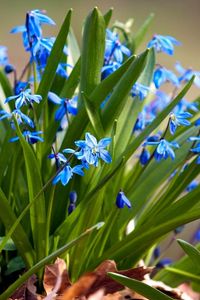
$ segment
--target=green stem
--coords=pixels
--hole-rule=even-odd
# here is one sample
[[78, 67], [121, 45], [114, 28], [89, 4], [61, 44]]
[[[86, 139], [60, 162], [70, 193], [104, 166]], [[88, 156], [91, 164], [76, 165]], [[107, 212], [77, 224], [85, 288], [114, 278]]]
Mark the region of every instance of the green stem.
[[48, 255], [49, 251], [49, 246], [50, 248], [49, 242], [50, 232], [51, 222], [52, 210], [54, 198], [55, 188], [55, 187], [54, 185], [51, 189], [49, 202], [48, 205], [47, 215], [46, 226], [46, 255]]

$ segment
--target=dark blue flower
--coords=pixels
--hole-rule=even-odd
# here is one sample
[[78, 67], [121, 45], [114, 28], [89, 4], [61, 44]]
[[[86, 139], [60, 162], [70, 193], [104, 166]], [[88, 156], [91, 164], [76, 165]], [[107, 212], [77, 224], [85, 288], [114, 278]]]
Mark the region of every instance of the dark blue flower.
[[13, 65], [9, 64], [6, 64], [4, 68], [4, 72], [7, 74], [8, 74], [12, 73], [15, 69]]
[[170, 265], [172, 263], [172, 259], [168, 258], [164, 258], [162, 259], [156, 264], [156, 268], [164, 268], [166, 266]]
[[150, 88], [140, 83], [135, 83], [132, 88], [131, 91], [132, 98], [133, 97], [138, 96], [140, 100], [142, 100], [146, 98], [150, 90]]
[[15, 105], [16, 109], [20, 109], [23, 105], [33, 104], [34, 102], [39, 103], [42, 99], [43, 98], [39, 95], [32, 95], [31, 93], [31, 89], [26, 89], [26, 90], [19, 92], [21, 93], [15, 96], [11, 96], [7, 98], [6, 97], [5, 103], [6, 103], [12, 100], [15, 100]]
[[186, 119], [192, 117], [192, 116], [193, 115], [188, 112], [181, 112], [179, 113], [171, 113], [170, 116], [169, 125], [170, 133], [173, 134], [174, 134], [178, 126], [182, 125], [184, 126], [188, 126], [192, 123]]
[[131, 52], [127, 47], [120, 43], [119, 39], [118, 34], [115, 33], [108, 29], [106, 31], [106, 40], [105, 59], [105, 64], [108, 64], [113, 58], [117, 61], [115, 62], [122, 63], [123, 61], [123, 55], [130, 56], [131, 54]]
[[197, 164], [200, 164], [200, 138], [199, 136], [197, 137], [191, 137], [187, 140], [194, 142], [198, 141], [197, 142], [199, 143], [194, 147], [196, 148], [193, 148], [189, 151], [193, 151], [192, 152], [199, 155], [197, 158]]
[[155, 83], [156, 88], [158, 88], [163, 84], [167, 82], [171, 82], [173, 85], [177, 86], [179, 85], [179, 81], [176, 75], [171, 71], [163, 67], [159, 66], [154, 72], [153, 79], [154, 85]]
[[172, 55], [174, 54], [174, 45], [177, 46], [181, 45], [182, 44], [173, 37], [169, 36], [158, 35], [154, 35], [151, 41], [148, 43], [147, 47], [149, 48], [154, 47], [157, 53], [158, 52], [163, 52], [167, 54]]
[[148, 142], [150, 141], [145, 142], [145, 145], [156, 145], [157, 147], [154, 153], [154, 156], [157, 161], [159, 161], [163, 159], [167, 159], [170, 156], [173, 161], [175, 158], [175, 154], [173, 148], [179, 148], [179, 146], [177, 142], [169, 142], [164, 139], [159, 140], [161, 141], [155, 142]]
[[194, 124], [196, 127], [200, 126], [200, 118], [196, 120]]
[[85, 138], [85, 140], [80, 140], [75, 142], [76, 146], [80, 147], [80, 151], [76, 152], [76, 154], [77, 158], [81, 160], [85, 159], [88, 164], [91, 164], [97, 167], [98, 165], [99, 158], [101, 158], [104, 162], [109, 163], [111, 163], [112, 159], [109, 152], [105, 149], [110, 143], [111, 142], [111, 138], [105, 138], [101, 139], [98, 143], [95, 137], [89, 133], [86, 133]]
[[77, 199], [77, 195], [76, 191], [71, 191], [69, 195], [70, 204], [71, 203], [76, 203]]
[[63, 99], [59, 97], [54, 93], [53, 92], [49, 92], [48, 95], [48, 99], [55, 104], [60, 106], [56, 112], [55, 115], [55, 120], [57, 121], [62, 120], [63, 117], [68, 113], [72, 114], [73, 115], [77, 115], [78, 112], [77, 103], [78, 105], [77, 101], [78, 97], [76, 95], [74, 98], [70, 99], [65, 98]]
[[187, 82], [193, 77], [191, 76], [195, 76], [194, 83], [197, 87], [200, 87], [200, 72], [192, 70], [191, 68], [187, 69], [184, 69], [180, 63], [178, 61], [175, 65], [176, 70], [180, 73], [181, 77], [180, 75], [179, 80], [181, 82]]
[[[22, 133], [24, 137], [29, 144], [34, 144], [38, 142], [38, 141], [43, 142], [44, 140], [39, 135], [43, 134], [42, 133], [42, 131], [31, 132], [27, 130], [26, 130]], [[9, 140], [10, 142], [14, 142], [19, 140], [19, 137], [17, 136], [15, 137], [14, 137]]]
[[154, 258], [155, 259], [156, 259], [160, 256], [161, 252], [161, 250], [159, 246], [157, 246], [154, 250], [153, 254]]
[[145, 148], [143, 148], [143, 149], [140, 156], [140, 161], [141, 165], [146, 165], [148, 163], [150, 156], [150, 152]]
[[125, 195], [123, 191], [121, 191], [117, 194], [116, 201], [116, 206], [121, 209], [122, 207], [123, 209], [125, 205], [129, 208], [131, 208], [131, 203], [127, 197]]
[[81, 176], [85, 175], [84, 174], [84, 172], [82, 170], [83, 166], [82, 165], [78, 165], [72, 168], [68, 163], [55, 177], [52, 182], [54, 185], [61, 181], [61, 183], [65, 186], [73, 176], [73, 174], [77, 174]]

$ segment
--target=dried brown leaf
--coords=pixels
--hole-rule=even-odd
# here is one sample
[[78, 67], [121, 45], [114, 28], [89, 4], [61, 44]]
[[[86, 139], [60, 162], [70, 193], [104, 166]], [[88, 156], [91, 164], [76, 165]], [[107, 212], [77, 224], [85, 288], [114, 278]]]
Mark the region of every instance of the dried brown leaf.
[[138, 268], [120, 271], [117, 270], [115, 262], [110, 260], [106, 260], [99, 265], [94, 272], [91, 272], [84, 275], [74, 284], [68, 289], [66, 291], [61, 298], [63, 300], [70, 300], [76, 297], [84, 297], [88, 298], [90, 295], [94, 294], [98, 291], [103, 289], [105, 295], [114, 293], [124, 288], [124, 286], [118, 283], [112, 279], [106, 274], [109, 272], [114, 272], [120, 274], [139, 280], [143, 280], [145, 275], [151, 272], [151, 268], [140, 267]]
[[66, 264], [64, 260], [59, 258], [57, 258], [54, 264], [48, 265], [45, 268], [43, 283], [43, 285], [47, 295], [51, 293], [52, 291], [55, 293], [60, 294], [64, 292], [67, 288], [71, 286], [71, 285], [66, 267]]

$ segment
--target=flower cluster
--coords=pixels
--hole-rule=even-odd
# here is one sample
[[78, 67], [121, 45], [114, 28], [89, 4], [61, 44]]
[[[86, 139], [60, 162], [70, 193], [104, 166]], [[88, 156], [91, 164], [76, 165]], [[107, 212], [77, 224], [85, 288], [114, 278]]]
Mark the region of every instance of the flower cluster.
[[66, 154], [70, 154], [70, 157], [75, 156], [82, 163], [73, 167], [70, 166], [70, 158], [67, 159], [62, 153], [54, 153], [47, 156], [51, 159], [55, 158], [58, 172], [53, 181], [53, 184], [57, 184], [60, 180], [63, 185], [66, 185], [75, 173], [81, 176], [85, 175], [84, 174], [83, 169], [89, 169], [90, 165], [98, 166], [100, 159], [107, 163], [111, 163], [112, 159], [110, 154], [105, 148], [111, 143], [111, 138], [105, 138], [101, 139], [98, 143], [95, 137], [89, 133], [85, 133], [85, 140], [81, 140], [75, 141], [75, 145], [79, 148], [76, 150], [69, 148], [63, 150], [62, 152]]

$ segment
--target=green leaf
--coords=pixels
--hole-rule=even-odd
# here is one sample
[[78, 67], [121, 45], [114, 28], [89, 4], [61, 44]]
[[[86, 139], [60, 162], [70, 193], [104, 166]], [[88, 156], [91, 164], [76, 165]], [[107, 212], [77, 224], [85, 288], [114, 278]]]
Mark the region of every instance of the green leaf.
[[[132, 56], [117, 70], [112, 74], [102, 81], [95, 89], [91, 94], [89, 98], [93, 99], [93, 101], [97, 109], [99, 108], [100, 104], [104, 101], [107, 96], [112, 90], [117, 83], [135, 58], [135, 56]], [[61, 149], [72, 146], [75, 140], [76, 140], [81, 137], [81, 136], [85, 129], [89, 121], [85, 108], [85, 106], [81, 106], [77, 116], [72, 121], [66, 133]], [[76, 129], [79, 128], [79, 130]]]
[[18, 287], [19, 287], [32, 275], [39, 271], [46, 265], [52, 262], [52, 261], [66, 252], [72, 247], [81, 241], [82, 239], [95, 230], [98, 230], [103, 225], [101, 221], [100, 223], [97, 224], [90, 228], [89, 228], [79, 236], [59, 249], [53, 252], [48, 256], [44, 258], [38, 262], [31, 268], [22, 275], [12, 284], [8, 287], [6, 291], [1, 294], [0, 298], [1, 300], [5, 300], [9, 298], [15, 291]]
[[63, 49], [65, 45], [70, 26], [70, 25], [72, 10], [69, 10], [69, 11], [63, 23], [61, 28], [55, 41], [49, 57], [41, 80], [38, 88], [37, 93], [38, 94], [42, 96], [43, 100], [39, 105], [38, 107], [37, 114], [39, 117], [42, 107], [44, 105], [46, 101], [47, 95], [50, 89], [52, 84], [55, 77], [56, 71], [59, 63], [62, 58], [63, 53]]
[[73, 63], [76, 63], [78, 60], [80, 56], [80, 51], [77, 40], [72, 29], [73, 28], [70, 28], [67, 39], [68, 45], [68, 47], [70, 51], [70, 56], [72, 56]]
[[148, 18], [147, 18], [143, 24], [139, 29], [135, 35], [132, 39], [132, 41], [131, 48], [133, 52], [135, 52], [141, 44], [142, 43], [147, 32], [154, 18], [154, 13], [151, 13]]
[[200, 284], [200, 276], [196, 275], [195, 275], [192, 273], [178, 269], [171, 267], [166, 267], [166, 271], [167, 271], [174, 274], [180, 276], [184, 282], [184, 280], [188, 280], [187, 281], [189, 280], [196, 283]]
[[[141, 112], [142, 108], [144, 105], [144, 101], [142, 101], [137, 97], [131, 98], [133, 97], [129, 97], [125, 107], [118, 120], [118, 131], [116, 147], [116, 153], [117, 151], [116, 157], [118, 157], [125, 149], [128, 143], [129, 142], [133, 132], [133, 125], [136, 121], [138, 117], [139, 112]], [[148, 86], [151, 84], [154, 70], [155, 62], [155, 52], [153, 48], [151, 48], [147, 57], [146, 65], [143, 71], [138, 79], [138, 82], [146, 86]]]
[[196, 248], [187, 242], [183, 240], [179, 239], [177, 241], [184, 251], [189, 257], [193, 263], [194, 265], [199, 271], [200, 273], [200, 251]]
[[133, 279], [131, 279], [125, 276], [118, 274], [110, 272], [109, 271], [108, 275], [115, 280], [124, 286], [130, 288], [130, 289], [135, 291], [139, 294], [149, 299], [150, 300], [172, 300], [174, 299], [170, 297], [163, 293], [140, 281]]
[[[154, 278], [156, 280], [163, 281], [164, 283], [173, 287], [176, 287], [182, 283], [184, 279], [183, 278], [180, 274], [169, 272], [169, 271], [165, 269], [167, 268], [163, 269], [156, 274]], [[197, 275], [197, 270], [196, 266], [194, 267], [189, 257], [185, 255], [186, 256], [184, 256], [176, 262], [172, 264], [170, 268], [176, 269], [180, 270], [184, 272], [188, 272], [188, 270], [194, 274], [192, 275]], [[199, 244], [196, 246], [199, 251], [200, 249], [200, 244]]]
[[61, 99], [62, 98], [66, 98], [70, 99], [72, 98], [77, 87], [79, 83], [80, 79], [80, 74], [81, 62], [81, 58], [79, 58], [76, 63], [69, 76], [66, 81], [60, 94]]
[[[40, 193], [37, 201], [31, 206], [30, 211], [32, 231], [33, 239], [37, 257], [36, 258], [38, 261], [46, 255], [46, 214], [44, 193]], [[41, 191], [43, 186], [42, 182], [41, 175], [37, 159], [31, 147], [27, 142], [23, 136], [18, 125], [16, 119], [15, 122], [16, 129], [23, 151], [25, 163], [28, 186], [29, 198], [29, 202], [31, 202], [37, 194]]]
[[112, 17], [113, 12], [113, 8], [110, 8], [106, 13], [104, 16], [105, 24], [107, 28], [109, 24]]
[[126, 72], [119, 81], [114, 90], [107, 103], [103, 112], [102, 113], [102, 117], [103, 123], [105, 130], [109, 130], [112, 125], [114, 121], [114, 119], [118, 118], [126, 102], [127, 98], [128, 95], [132, 87], [139, 77], [145, 66], [146, 60], [146, 58], [149, 52], [148, 48], [147, 50], [136, 58], [132, 63]]
[[14, 272], [19, 271], [25, 268], [24, 262], [21, 256], [17, 256], [15, 257], [10, 260], [9, 261], [7, 265], [7, 270], [6, 268], [5, 275], [7, 276], [13, 273]]
[[92, 12], [88, 16], [85, 23], [83, 35], [82, 55], [81, 64], [81, 69], [80, 92], [84, 91], [88, 95], [92, 94], [91, 93], [101, 81], [101, 71], [103, 64], [104, 59], [105, 41], [105, 22], [103, 16], [97, 8], [94, 8]]
[[98, 138], [102, 138], [104, 135], [104, 131], [101, 119], [99, 112], [95, 107], [92, 101], [86, 96], [84, 92], [82, 92], [82, 97], [87, 113], [91, 123], [96, 135]]
[[4, 94], [6, 98], [13, 95], [13, 91], [10, 83], [7, 76], [6, 76], [5, 72], [1, 69], [0, 70], [0, 83], [3, 90]]
[[[12, 239], [14, 242], [20, 254], [23, 258], [26, 263], [27, 267], [31, 267], [33, 264], [35, 260], [35, 254], [27, 236], [26, 233], [20, 224], [16, 227], [16, 228], [12, 235]], [[2, 190], [0, 188], [0, 219], [1, 221], [4, 225], [7, 231], [11, 228], [13, 224], [17, 219], [17, 218], [13, 212], [12, 207], [10, 206], [8, 201]], [[1, 242], [0, 247], [0, 253], [5, 248], [6, 244], [9, 239], [6, 239], [6, 235]]]

